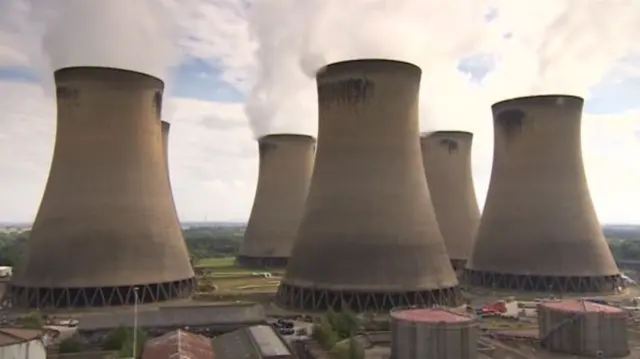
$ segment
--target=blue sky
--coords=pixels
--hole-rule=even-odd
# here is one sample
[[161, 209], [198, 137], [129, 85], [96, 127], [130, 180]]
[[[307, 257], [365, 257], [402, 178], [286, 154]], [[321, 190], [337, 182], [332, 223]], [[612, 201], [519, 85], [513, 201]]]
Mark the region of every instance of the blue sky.
[[[593, 199], [601, 221], [611, 223], [629, 222], [640, 223], [640, 212], [635, 209], [640, 201], [640, 161], [628, 160], [640, 156], [640, 52], [635, 38], [624, 35], [637, 33], [633, 20], [640, 22], [640, 9], [635, 13], [586, 6], [571, 13], [620, 19], [606, 35], [577, 16], [560, 25], [553, 21], [563, 10], [557, 1], [516, 7], [509, 2], [489, 0], [470, 3], [460, 0], [436, 8], [430, 2], [407, 0], [401, 8], [375, 9], [354, 3], [338, 12], [338, 0], [300, 2], [263, 0], [268, 6], [248, 6], [249, 2], [237, 0], [156, 0], [168, 5], [175, 26], [160, 35], [143, 36], [139, 23], [116, 17], [99, 23], [100, 26], [120, 26], [124, 35], [113, 34], [113, 48], [97, 49], [94, 34], [105, 34], [95, 20], [78, 17], [78, 22], [55, 30], [69, 34], [84, 29], [66, 55], [80, 55], [70, 63], [78, 65], [110, 66], [110, 62], [89, 60], [106, 56], [121, 64], [135, 51], [132, 70], [153, 62], [155, 52], [170, 36], [180, 57], [172, 66], [164, 115], [172, 124], [170, 159], [172, 180], [178, 211], [182, 220], [245, 221], [249, 216], [257, 179], [257, 149], [254, 129], [313, 133], [316, 116], [313, 81], [302, 73], [301, 62], [309, 48], [329, 61], [370, 56], [391, 57], [413, 61], [423, 67], [423, 86], [421, 90], [421, 129], [462, 129], [474, 132], [474, 176], [479, 199], [482, 204], [490, 176], [492, 148], [492, 121], [488, 110], [492, 101], [539, 92], [576, 93], [587, 97], [583, 127], [583, 144], [585, 163]], [[9, 0], [0, 5], [0, 145], [0, 164], [6, 173], [0, 176], [0, 190], [0, 203], [12, 203], [0, 209], [1, 221], [30, 221], [34, 217], [44, 189], [53, 147], [55, 106], [51, 92], [39, 74], [52, 74], [42, 63], [42, 36], [34, 30], [51, 25], [28, 12], [24, 0]], [[340, 16], [347, 10], [361, 14], [360, 28]], [[253, 84], [269, 96], [262, 103], [251, 97]], [[248, 116], [244, 105], [250, 99], [256, 110]], [[455, 104], [458, 98], [467, 98], [465, 107]], [[554, 45], [558, 38], [566, 39], [562, 47]], [[452, 23], [460, 24], [454, 33], [449, 30]], [[148, 13], [149, 21], [160, 15]]]

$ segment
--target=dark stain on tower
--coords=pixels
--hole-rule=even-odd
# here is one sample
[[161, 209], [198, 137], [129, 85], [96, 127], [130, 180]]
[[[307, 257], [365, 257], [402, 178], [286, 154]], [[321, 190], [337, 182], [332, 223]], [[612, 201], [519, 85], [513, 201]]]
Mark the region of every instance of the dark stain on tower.
[[512, 138], [520, 134], [521, 134], [524, 120], [526, 116], [525, 112], [517, 109], [509, 109], [503, 111], [497, 115], [497, 123], [500, 125], [507, 135], [508, 138]]
[[448, 154], [452, 154], [457, 152], [458, 150], [458, 142], [450, 138], [445, 138], [440, 141], [440, 145], [447, 149]]
[[12, 306], [33, 308], [88, 307], [148, 303], [189, 297], [195, 291], [195, 281], [187, 250], [175, 212], [163, 146], [159, 113], [164, 82], [151, 76], [127, 70], [99, 67], [72, 67], [58, 70], [54, 74], [57, 90], [57, 127], [53, 159], [45, 189], [21, 263], [16, 269], [8, 290]]
[[419, 140], [418, 99], [421, 75], [421, 68], [409, 63], [390, 60], [354, 60], [330, 64], [317, 73], [319, 112], [317, 153], [311, 183], [302, 218], [285, 275], [278, 290], [277, 302], [288, 308], [323, 310], [329, 308], [340, 310], [345, 306], [357, 311], [387, 311], [395, 306], [418, 305], [458, 305], [461, 300], [457, 279], [449, 260], [443, 239], [437, 224], [423, 170]]
[[372, 96], [375, 86], [373, 82], [366, 78], [350, 78], [348, 79], [324, 83], [318, 86], [318, 99], [320, 104], [327, 105], [351, 105], [365, 102], [365, 101]]
[[[474, 248], [465, 270], [465, 280], [472, 286], [508, 290], [563, 293], [615, 293], [623, 286], [618, 269], [605, 239], [592, 202], [585, 174], [581, 149], [581, 120], [584, 100], [578, 97], [565, 95], [545, 95], [511, 99], [496, 103], [492, 107], [494, 118], [494, 155], [490, 184]], [[513, 131], [503, 130], [522, 127], [523, 119], [532, 130], [519, 131], [518, 141], [511, 141]]]

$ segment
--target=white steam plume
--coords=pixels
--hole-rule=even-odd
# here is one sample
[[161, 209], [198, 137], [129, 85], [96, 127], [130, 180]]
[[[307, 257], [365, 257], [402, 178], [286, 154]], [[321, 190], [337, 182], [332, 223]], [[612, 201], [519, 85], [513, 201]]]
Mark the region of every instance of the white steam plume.
[[119, 68], [141, 72], [166, 80], [170, 68], [177, 59], [175, 48], [175, 29], [171, 14], [160, 0], [30, 0], [33, 23], [42, 26], [43, 34], [42, 43], [43, 51], [48, 58], [53, 69], [75, 66], [99, 66]]
[[622, 60], [640, 49], [637, 35], [640, 31], [640, 2], [633, 0], [545, 0], [516, 4], [512, 1], [499, 0], [499, 13], [497, 21], [504, 31], [513, 34], [498, 52], [499, 61], [497, 71], [487, 77], [485, 85], [493, 91], [495, 96], [510, 97], [524, 95], [547, 93], [567, 93], [588, 97], [590, 88], [599, 82]]
[[[430, 73], [451, 70], [450, 64], [457, 58], [472, 54], [487, 46], [491, 45], [489, 31], [485, 31], [485, 15], [489, 10], [488, 1], [442, 0], [429, 1], [419, 0], [304, 0], [264, 0], [255, 3], [250, 11], [251, 26], [259, 46], [257, 53], [259, 75], [247, 104], [247, 112], [256, 136], [277, 132], [291, 132], [315, 135], [317, 131], [317, 111], [314, 76], [316, 70], [327, 63], [356, 58], [388, 58], [413, 62], [423, 68], [423, 78], [427, 79]], [[452, 24], [465, 24], [458, 27]]]
[[[259, 75], [246, 107], [256, 135], [275, 132], [298, 132], [316, 135], [317, 111], [314, 79], [305, 78], [327, 63], [348, 59], [373, 57], [398, 59], [413, 62], [423, 69], [421, 100], [422, 127], [428, 130], [459, 129], [490, 133], [490, 103], [504, 98], [548, 92], [583, 95], [613, 69], [617, 61], [637, 50], [639, 42], [633, 38], [640, 32], [640, 3], [635, 0], [543, 0], [532, 2], [505, 0], [470, 1], [466, 0], [351, 0], [262, 0], [252, 7], [250, 20], [259, 48], [257, 54]], [[459, 59], [474, 55], [482, 55], [493, 63], [487, 76], [479, 82], [458, 70]], [[497, 14], [497, 18], [490, 22], [486, 18]]]

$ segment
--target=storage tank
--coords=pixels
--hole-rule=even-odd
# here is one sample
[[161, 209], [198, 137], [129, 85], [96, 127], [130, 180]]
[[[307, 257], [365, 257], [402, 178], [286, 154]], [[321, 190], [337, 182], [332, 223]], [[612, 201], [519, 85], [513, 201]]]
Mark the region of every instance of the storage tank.
[[473, 133], [461, 131], [436, 131], [423, 134], [421, 140], [422, 155], [425, 173], [439, 227], [444, 239], [453, 268], [457, 271], [462, 271], [472, 251], [476, 233], [480, 220], [480, 212], [474, 186], [472, 172], [472, 149]]
[[627, 329], [627, 314], [622, 309], [583, 300], [547, 301], [538, 305], [539, 338], [542, 347], [552, 352], [564, 353], [599, 358], [613, 358], [624, 357], [630, 353]]
[[464, 277], [468, 285], [500, 290], [561, 293], [617, 293], [624, 284], [603, 233], [592, 202], [585, 174], [581, 149], [581, 119], [584, 101], [581, 97], [566, 95], [542, 95], [505, 100], [492, 105], [494, 133], [494, 156], [490, 183], [472, 254], [467, 262]]
[[346, 304], [356, 311], [388, 311], [394, 307], [410, 305], [430, 306], [435, 304], [456, 306], [462, 302], [456, 275], [451, 265], [436, 219], [423, 169], [418, 118], [421, 69], [413, 64], [390, 60], [369, 59], [347, 61], [330, 64], [316, 73], [319, 107], [318, 142], [314, 169], [302, 219], [284, 277], [278, 290], [277, 300], [280, 305], [294, 309], [324, 310], [330, 307], [340, 311]]
[[18, 328], [0, 328], [0, 359], [45, 359], [47, 358], [45, 345], [43, 340], [44, 332], [41, 330]]
[[392, 337], [391, 350], [391, 359], [477, 359], [477, 344], [479, 336], [479, 330], [478, 323], [475, 317], [441, 308], [402, 308], [391, 311], [391, 333]]

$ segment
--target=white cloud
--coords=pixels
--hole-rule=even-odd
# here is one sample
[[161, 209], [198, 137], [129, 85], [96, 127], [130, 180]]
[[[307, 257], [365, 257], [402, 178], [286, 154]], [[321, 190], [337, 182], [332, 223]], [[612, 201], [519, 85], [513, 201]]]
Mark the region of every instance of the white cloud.
[[[252, 116], [253, 134], [242, 103], [223, 103], [184, 98], [167, 99], [165, 115], [172, 123], [170, 162], [173, 187], [180, 216], [185, 220], [239, 220], [249, 217], [257, 176], [257, 147], [252, 135], [280, 132], [315, 134], [317, 123], [315, 83], [303, 73], [330, 61], [365, 56], [384, 56], [414, 61], [424, 69], [421, 101], [423, 130], [454, 129], [474, 131], [474, 166], [477, 191], [482, 201], [489, 181], [493, 135], [490, 104], [497, 99], [553, 89], [581, 92], [614, 70], [617, 81], [640, 74], [637, 43], [630, 36], [637, 33], [639, 9], [631, 7], [620, 9], [613, 4], [632, 4], [630, 0], [605, 1], [543, 0], [536, 2], [497, 0], [468, 1], [420, 0], [363, 0], [346, 2], [335, 0], [158, 0], [166, 6], [176, 23], [167, 37], [176, 39], [181, 61], [200, 60], [217, 67], [223, 80], [245, 92], [256, 82], [247, 111]], [[54, 104], [38, 85], [0, 82], [0, 165], [5, 173], [0, 177], [0, 192], [0, 210], [0, 219], [29, 220], [35, 215], [50, 164], [55, 119]], [[639, 212], [627, 209], [631, 203], [640, 203], [640, 161], [629, 161], [640, 156], [640, 112], [584, 117], [583, 141], [585, 164], [593, 199], [602, 221], [640, 223]], [[0, 66], [29, 64], [38, 68], [37, 34], [41, 29], [22, 0], [8, 0], [0, 3]], [[482, 53], [497, 61], [495, 71], [478, 83], [456, 69], [459, 58]], [[141, 68], [153, 52], [140, 45], [133, 51]], [[112, 26], [107, 20], [119, 19], [122, 24], [132, 23], [115, 15], [94, 24], [88, 29]], [[492, 6], [498, 9], [496, 22], [488, 26], [483, 20]], [[89, 19], [78, 18], [66, 25], [82, 28]], [[149, 28], [128, 41], [148, 39]], [[626, 55], [625, 62], [615, 62]], [[78, 35], [84, 41], [91, 37]]]

